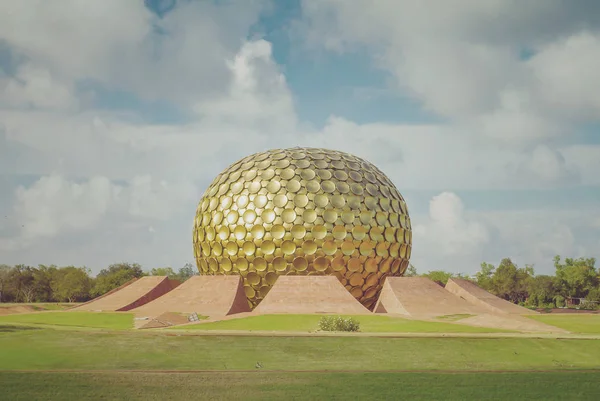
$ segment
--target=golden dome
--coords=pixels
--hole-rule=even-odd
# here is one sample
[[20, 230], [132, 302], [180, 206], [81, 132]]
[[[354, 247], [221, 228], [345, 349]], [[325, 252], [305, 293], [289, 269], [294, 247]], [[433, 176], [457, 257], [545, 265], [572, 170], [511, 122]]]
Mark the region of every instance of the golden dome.
[[350, 154], [326, 149], [304, 148], [271, 150], [251, 155], [233, 164], [216, 177], [199, 202], [193, 230], [194, 252], [200, 275], [237, 274], [242, 276], [246, 295], [251, 306], [256, 306], [264, 297], [280, 275], [335, 275], [354, 297], [369, 309], [374, 305], [386, 276], [401, 276], [409, 264], [412, 237], [410, 220], [404, 199], [389, 179], [371, 163]]

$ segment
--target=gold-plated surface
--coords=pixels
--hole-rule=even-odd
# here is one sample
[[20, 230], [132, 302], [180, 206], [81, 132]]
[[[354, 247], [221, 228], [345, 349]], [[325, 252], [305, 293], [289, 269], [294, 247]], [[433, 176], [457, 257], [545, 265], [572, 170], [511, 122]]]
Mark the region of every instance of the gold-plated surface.
[[350, 154], [332, 150], [309, 148], [274, 149], [251, 155], [233, 164], [215, 178], [199, 202], [193, 229], [194, 254], [200, 274], [238, 274], [242, 276], [246, 295], [251, 306], [256, 306], [264, 297], [280, 275], [335, 275], [353, 296], [368, 308], [373, 308], [386, 276], [402, 276], [408, 267], [411, 251], [412, 236], [410, 220], [404, 199], [389, 179], [371, 163]]

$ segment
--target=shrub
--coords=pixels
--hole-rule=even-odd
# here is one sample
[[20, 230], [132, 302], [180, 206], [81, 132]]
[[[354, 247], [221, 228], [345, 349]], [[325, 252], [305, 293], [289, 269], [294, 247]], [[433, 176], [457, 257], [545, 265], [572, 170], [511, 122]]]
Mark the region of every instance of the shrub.
[[583, 302], [579, 305], [578, 305], [576, 309], [585, 310], [596, 310], [600, 309], [600, 305], [594, 302]]
[[334, 331], [355, 332], [359, 331], [360, 327], [359, 322], [352, 318], [344, 318], [340, 316], [323, 316], [319, 322], [319, 329], [323, 331]]

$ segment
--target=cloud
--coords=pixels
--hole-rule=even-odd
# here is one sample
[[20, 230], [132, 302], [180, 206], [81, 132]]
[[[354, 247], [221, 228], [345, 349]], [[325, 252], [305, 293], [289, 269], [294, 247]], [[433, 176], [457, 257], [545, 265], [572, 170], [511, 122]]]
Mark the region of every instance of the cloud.
[[25, 64], [20, 66], [15, 76], [10, 78], [6, 77], [0, 79], [0, 105], [18, 108], [27, 108], [57, 110], [68, 110], [73, 109], [77, 106], [78, 101], [74, 94], [74, 89], [67, 84], [55, 81], [48, 70], [37, 67], [31, 64]]
[[198, 201], [198, 189], [190, 182], [183, 181], [171, 183], [164, 180], [157, 180], [147, 174], [146, 176], [135, 177], [130, 184], [129, 193], [129, 213], [133, 216], [147, 220], [165, 220], [169, 218], [183, 205], [189, 205]]
[[264, 1], [250, 1], [219, 6], [211, 2], [179, 2], [176, 7], [161, 18], [151, 12], [142, 1], [106, 0], [93, 5], [85, 4], [78, 0], [66, 0], [57, 5], [40, 0], [26, 0], [14, 2], [3, 2], [0, 6], [0, 38], [10, 46], [12, 51], [38, 65], [43, 65], [59, 81], [73, 83], [84, 81], [96, 82], [109, 88], [132, 92], [146, 99], [169, 99], [185, 106], [193, 100], [209, 97], [220, 91], [229, 79], [225, 66], [225, 60], [234, 54], [241, 41], [264, 7]]
[[420, 243], [421, 252], [426, 252], [425, 249], [436, 248], [436, 253], [439, 257], [450, 256], [468, 256], [479, 253], [483, 245], [489, 241], [489, 234], [487, 228], [481, 223], [466, 216], [463, 202], [456, 194], [449, 192], [444, 192], [432, 198], [429, 204], [429, 216], [425, 221], [414, 226], [415, 243]]
[[526, 210], [496, 211], [473, 214], [475, 218], [487, 225], [493, 227], [495, 235], [493, 240], [503, 245], [485, 251], [489, 256], [497, 261], [504, 257], [510, 257], [519, 264], [534, 264], [538, 273], [553, 273], [552, 258], [556, 255], [569, 255], [569, 257], [588, 257], [595, 254], [597, 248], [598, 230], [589, 230], [590, 222], [598, 218], [598, 213], [587, 210], [583, 212], [573, 209], [559, 211], [547, 210]]
[[74, 114], [58, 114], [45, 111], [0, 110], [0, 118], [3, 122], [5, 139], [28, 149], [25, 153], [42, 152], [53, 157], [33, 163], [17, 163], [11, 168], [15, 172], [43, 174], [49, 171], [87, 176], [101, 174], [113, 179], [130, 179], [135, 176], [147, 174], [160, 177], [168, 177], [185, 173], [188, 180], [208, 179], [207, 172], [218, 173], [216, 167], [227, 165], [216, 161], [223, 160], [224, 152], [230, 163], [244, 156], [249, 148], [256, 150], [292, 143], [296, 127], [296, 116], [291, 95], [284, 77], [271, 57], [271, 44], [262, 40], [252, 42], [244, 42], [230, 64], [230, 72], [233, 77], [227, 91], [209, 101], [202, 101], [194, 105], [200, 117], [190, 124], [156, 125], [127, 120], [117, 114], [91, 110]]
[[600, 145], [592, 145], [574, 144], [565, 147], [562, 151], [565, 161], [565, 163], [581, 173], [581, 185], [600, 185], [600, 175], [596, 172], [600, 171]]
[[552, 149], [544, 145], [538, 145], [526, 159], [523, 159], [516, 172], [519, 178], [527, 182], [537, 181], [540, 184], [547, 184], [554, 185], [558, 184], [567, 185], [574, 185], [580, 181], [579, 172], [571, 166], [568, 166], [564, 157], [561, 152]]
[[82, 184], [67, 181], [62, 177], [55, 175], [43, 177], [27, 188], [20, 186], [16, 192], [16, 220], [21, 226], [21, 235], [26, 240], [33, 240], [39, 237], [51, 237], [62, 231], [77, 230], [93, 227], [106, 213], [112, 201], [118, 196], [119, 188], [112, 185], [106, 177], [95, 177]]
[[583, 31], [549, 44], [539, 49], [538, 53], [528, 62], [538, 82], [539, 99], [544, 101], [549, 109], [565, 118], [579, 120], [597, 120], [600, 113], [600, 93], [596, 90], [600, 85], [600, 77], [597, 72], [600, 68], [600, 34], [587, 31]]
[[[598, 18], [593, 16], [598, 6], [588, 1], [563, 2], [558, 0], [529, 2], [527, 7], [516, 1], [481, 2], [469, 0], [439, 1], [426, 8], [409, 1], [382, 1], [367, 5], [364, 1], [342, 2], [336, 0], [316, 1], [307, 0], [303, 2], [306, 19], [299, 29], [311, 46], [321, 46], [339, 51], [352, 51], [358, 48], [365, 48], [374, 55], [379, 67], [388, 71], [395, 77], [398, 89], [412, 94], [427, 109], [458, 122], [475, 124], [480, 133], [508, 141], [529, 141], [570, 132], [557, 122], [557, 114], [574, 119], [590, 118], [597, 121], [598, 95], [594, 88], [600, 84], [597, 72], [600, 57], [598, 37], [593, 30], [600, 26]], [[534, 54], [530, 58], [522, 55], [527, 51]]]
[[242, 126], [250, 125], [257, 128], [271, 130], [294, 130], [296, 126], [295, 113], [291, 94], [287, 85], [285, 78], [272, 58], [272, 44], [264, 40], [257, 40], [250, 42], [246, 42], [232, 60], [227, 63], [233, 79], [224, 97], [215, 98], [196, 104], [193, 109], [199, 116], [212, 122], [235, 124]]
[[[0, 109], [0, 116], [3, 123], [1, 142], [19, 151], [20, 157], [7, 166], [13, 174], [28, 174], [41, 175], [34, 183], [18, 186], [12, 210], [6, 210], [14, 224], [10, 232], [0, 233], [2, 249], [10, 249], [14, 262], [33, 260], [24, 251], [35, 246], [42, 253], [38, 240], [43, 238], [46, 243], [57, 244], [58, 250], [48, 249], [51, 261], [87, 260], [94, 254], [104, 265], [126, 257], [152, 265], [161, 261], [166, 264], [181, 265], [190, 260], [189, 234], [196, 205], [205, 188], [218, 172], [247, 153], [290, 143], [296, 121], [291, 94], [278, 66], [273, 62], [271, 45], [266, 41], [242, 42], [237, 54], [232, 55], [229, 65], [232, 78], [226, 92], [209, 102], [201, 102], [203, 108], [197, 111], [205, 114], [190, 124], [168, 125], [152, 125], [129, 120], [118, 114], [94, 110], [67, 113], [48, 110]], [[163, 251], [159, 257], [152, 249], [169, 249], [178, 254]], [[109, 247], [115, 253], [106, 253], [99, 244]], [[34, 263], [48, 263], [34, 257]]]
[[[423, 205], [409, 203], [415, 234], [413, 260], [420, 270], [446, 269], [473, 273], [482, 260], [495, 262], [508, 255], [529, 264], [550, 261], [553, 252], [574, 255], [592, 255], [598, 244], [597, 216], [570, 206], [522, 210], [516, 190], [568, 190], [586, 185], [600, 185], [600, 147], [577, 141], [579, 123], [594, 123], [598, 115], [598, 20], [595, 2], [571, 2], [567, 8], [561, 0], [538, 2], [456, 0], [440, 1], [428, 8], [410, 1], [303, 1], [290, 52], [300, 36], [311, 52], [294, 55], [313, 63], [314, 50], [357, 52], [371, 59], [379, 78], [393, 78], [386, 87], [373, 93], [411, 97], [443, 122], [423, 124], [376, 122], [361, 125], [351, 116], [332, 115], [322, 127], [296, 113], [298, 74], [310, 74], [291, 64], [279, 65], [282, 40], [254, 37], [261, 13], [268, 8], [268, 2], [182, 2], [162, 4], [159, 15], [147, 10], [143, 2], [103, 1], [88, 7], [75, 0], [66, 0], [51, 6], [44, 1], [23, 1], [0, 4], [0, 41], [10, 56], [10, 63], [0, 64], [0, 211], [11, 217], [0, 224], [0, 246], [7, 263], [81, 263], [98, 269], [118, 260], [138, 261], [146, 266], [180, 265], [192, 259], [190, 235], [195, 205], [213, 177], [228, 165], [250, 153], [276, 147], [311, 146], [340, 149], [372, 161], [394, 181], [401, 192], [427, 193]], [[152, 124], [134, 107], [119, 107], [125, 97], [143, 108], [154, 101], [181, 114], [181, 120]], [[497, 193], [511, 198], [510, 207], [485, 208], [470, 195]], [[342, 81], [345, 71], [336, 71]]]

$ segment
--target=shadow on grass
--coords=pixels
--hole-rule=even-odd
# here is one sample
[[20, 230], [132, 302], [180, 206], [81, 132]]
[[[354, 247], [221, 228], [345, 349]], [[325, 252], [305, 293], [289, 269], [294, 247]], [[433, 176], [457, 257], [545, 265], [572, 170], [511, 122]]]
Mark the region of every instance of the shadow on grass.
[[0, 333], [9, 333], [22, 331], [41, 330], [41, 328], [26, 326], [6, 325], [0, 325]]

